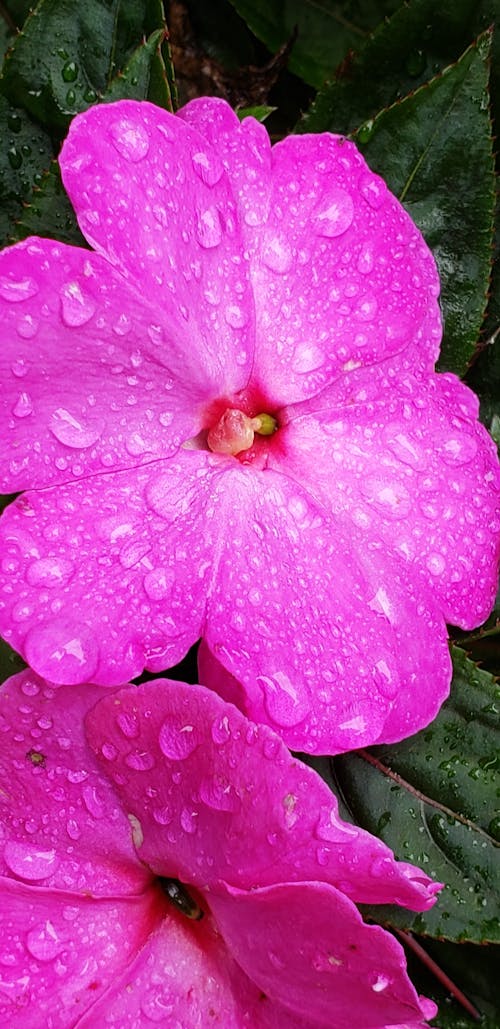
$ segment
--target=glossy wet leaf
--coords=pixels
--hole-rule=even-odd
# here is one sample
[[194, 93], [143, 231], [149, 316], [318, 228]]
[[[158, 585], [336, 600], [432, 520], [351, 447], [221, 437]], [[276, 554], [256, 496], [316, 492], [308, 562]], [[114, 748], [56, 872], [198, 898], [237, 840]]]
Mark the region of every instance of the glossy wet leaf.
[[263, 41], [271, 52], [276, 52], [290, 38], [297, 26], [298, 35], [289, 63], [290, 70], [313, 86], [320, 87], [326, 78], [332, 77], [333, 73], [350, 48], [359, 48], [368, 32], [373, 30], [378, 23], [399, 5], [388, 0], [359, 0], [355, 2], [339, 4], [333, 0], [325, 0], [320, 4], [312, 0], [290, 0], [285, 4], [280, 0], [231, 0], [235, 8], [258, 38]]
[[41, 179], [40, 185], [32, 195], [29, 204], [23, 209], [21, 217], [12, 230], [12, 241], [18, 241], [32, 235], [44, 236], [77, 246], [89, 247], [79, 229], [74, 211], [63, 187], [57, 161], [52, 161], [48, 170]]
[[165, 40], [165, 33], [162, 28], [152, 33], [148, 40], [141, 44], [134, 52], [124, 68], [112, 81], [103, 98], [106, 102], [110, 102], [121, 99], [146, 99], [168, 110], [173, 111], [173, 106], [169, 83], [162, 54], [162, 46]]
[[2, 4], [2, 15], [4, 20], [13, 28], [21, 29], [30, 11], [35, 5], [35, 0], [5, 0]]
[[18, 654], [14, 651], [9, 646], [4, 640], [0, 638], [0, 683], [2, 683], [12, 675], [26, 668], [26, 664]]
[[474, 354], [485, 312], [490, 275], [494, 200], [494, 173], [490, 119], [488, 105], [488, 67], [491, 33], [487, 32], [452, 67], [398, 104], [380, 113], [369, 126], [365, 125], [355, 137], [371, 167], [385, 178], [423, 233], [437, 260], [442, 284], [441, 300], [445, 323], [440, 365], [442, 369], [464, 374]]
[[475, 36], [474, 27], [477, 11], [477, 0], [451, 0], [438, 4], [433, 0], [415, 0], [409, 5], [404, 3], [388, 21], [381, 22], [372, 35], [346, 59], [334, 78], [320, 89], [310, 109], [303, 116], [297, 127], [298, 132], [318, 132], [329, 131], [348, 134], [359, 128], [367, 120], [374, 117], [384, 108], [398, 101], [434, 76], [448, 64], [459, 56]]
[[[500, 947], [495, 945], [481, 946], [470, 944], [455, 944], [444, 941], [426, 939], [420, 941], [429, 956], [474, 1006], [481, 1015], [480, 1029], [498, 1029], [500, 1022], [500, 1007], [497, 985], [497, 972], [500, 955]], [[418, 992], [433, 999], [438, 1004], [438, 1014], [431, 1024], [443, 1029], [469, 1029], [478, 1024], [464, 1008], [411, 951], [407, 950], [409, 972]]]
[[379, 836], [393, 848], [399, 858], [419, 864], [429, 875], [447, 884], [435, 907], [424, 915], [398, 912], [394, 909], [371, 910], [370, 914], [399, 927], [452, 940], [480, 942], [500, 940], [497, 906], [500, 887], [500, 821], [495, 811], [498, 784], [499, 742], [498, 712], [500, 707], [499, 688], [493, 677], [473, 664], [459, 648], [454, 649], [454, 676], [451, 696], [431, 726], [410, 739], [392, 747], [380, 747], [335, 759], [335, 771], [346, 801], [356, 821]]
[[14, 234], [16, 221], [23, 215], [23, 204], [30, 201], [33, 191], [41, 181], [43, 172], [48, 168], [52, 157], [52, 148], [50, 139], [43, 129], [33, 123], [23, 110], [12, 107], [4, 98], [0, 98], [0, 245], [6, 245]]
[[103, 96], [118, 73], [124, 69], [141, 40], [156, 30], [164, 28], [163, 6], [159, 0], [150, 3], [128, 0], [118, 3], [113, 0], [89, 0], [83, 5], [75, 4], [74, 0], [40, 0], [6, 58], [0, 85], [1, 90], [10, 101], [26, 108], [32, 116], [62, 135], [73, 115], [87, 108]]

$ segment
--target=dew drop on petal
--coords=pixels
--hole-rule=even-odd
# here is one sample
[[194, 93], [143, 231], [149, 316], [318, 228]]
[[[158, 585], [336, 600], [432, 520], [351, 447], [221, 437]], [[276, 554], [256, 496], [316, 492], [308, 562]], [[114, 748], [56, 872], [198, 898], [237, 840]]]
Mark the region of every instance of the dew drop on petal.
[[213, 741], [216, 745], [220, 745], [229, 741], [231, 737], [231, 733], [228, 716], [224, 715], [215, 719], [211, 728], [211, 734]]
[[234, 813], [239, 810], [241, 803], [239, 798], [231, 784], [215, 776], [211, 777], [206, 776], [201, 782], [199, 791], [201, 800], [210, 808], [217, 811], [226, 811]]
[[61, 315], [64, 323], [69, 327], [78, 327], [87, 323], [96, 311], [96, 305], [92, 298], [84, 294], [80, 286], [77, 282], [68, 282], [62, 286], [60, 291], [61, 305]]
[[195, 172], [204, 183], [210, 187], [216, 184], [220, 179], [223, 173], [223, 167], [221, 162], [215, 153], [208, 154], [202, 151], [195, 153], [192, 157], [192, 161]]
[[354, 205], [351, 197], [344, 189], [336, 188], [329, 192], [328, 196], [322, 199], [321, 203], [312, 214], [311, 221], [313, 229], [318, 235], [331, 238], [341, 235], [349, 228], [352, 223], [354, 215]]
[[387, 191], [387, 187], [383, 180], [378, 176], [371, 174], [364, 174], [361, 178], [359, 185], [361, 194], [371, 207], [376, 210], [380, 208], [386, 199]]
[[214, 248], [221, 242], [222, 236], [222, 229], [220, 217], [218, 210], [212, 206], [202, 211], [198, 211], [196, 226], [196, 234], [198, 241], [203, 248], [208, 249]]
[[446, 565], [446, 561], [442, 554], [436, 553], [432, 553], [427, 556], [426, 564], [429, 571], [433, 576], [440, 576], [444, 572]]
[[126, 755], [124, 760], [126, 765], [130, 768], [136, 771], [147, 771], [154, 767], [155, 761], [152, 755], [146, 751], [138, 751], [136, 750]]
[[74, 566], [72, 562], [67, 559], [61, 557], [55, 558], [41, 558], [34, 561], [28, 567], [26, 575], [27, 582], [31, 585], [36, 586], [42, 586], [52, 588], [63, 585], [69, 581], [74, 571]]
[[125, 738], [130, 739], [136, 738], [139, 734], [140, 727], [137, 715], [132, 712], [122, 711], [116, 717], [116, 722], [119, 729]]
[[42, 675], [51, 681], [68, 685], [84, 682], [91, 679], [97, 667], [99, 654], [97, 639], [90, 629], [86, 629], [81, 625], [74, 628], [68, 625], [54, 623], [44, 625], [37, 625], [30, 629], [27, 635], [25, 644], [27, 661], [33, 667], [39, 670]]
[[73, 415], [64, 408], [58, 408], [52, 413], [49, 425], [49, 429], [58, 441], [73, 449], [84, 449], [94, 444], [101, 435], [102, 429], [94, 423], [86, 423]]
[[186, 833], [191, 834], [195, 834], [198, 828], [197, 812], [193, 811], [188, 808], [184, 807], [181, 812], [180, 819], [181, 826]]
[[14, 416], [18, 418], [23, 418], [33, 413], [33, 405], [29, 394], [25, 392], [21, 392], [18, 397], [12, 409]]
[[256, 681], [264, 691], [264, 703], [269, 716], [273, 722], [281, 727], [294, 727], [302, 722], [309, 712], [309, 705], [305, 697], [299, 695], [286, 674], [282, 672], [278, 672], [271, 676], [258, 676]]
[[38, 320], [28, 313], [18, 322], [16, 327], [19, 336], [24, 339], [33, 339], [37, 332], [39, 324]]
[[14, 360], [11, 366], [11, 370], [13, 375], [18, 378], [23, 378], [27, 373], [29, 369], [29, 364], [22, 358]]
[[267, 239], [263, 246], [261, 257], [262, 261], [269, 269], [280, 274], [285, 274], [290, 270], [293, 260], [293, 253], [288, 243], [284, 239], [274, 236]]
[[26, 946], [31, 955], [38, 961], [52, 961], [59, 953], [62, 949], [64, 945], [51, 922], [48, 919], [44, 924], [30, 930], [27, 935], [26, 942]]
[[174, 760], [182, 760], [188, 758], [198, 745], [198, 736], [193, 726], [189, 724], [182, 724], [178, 718], [173, 717], [164, 720], [160, 729], [159, 736], [159, 746], [165, 756]]
[[5, 300], [9, 302], [20, 302], [31, 298], [39, 292], [39, 287], [35, 280], [30, 277], [15, 280], [0, 275], [0, 296]]
[[15, 876], [28, 881], [39, 881], [47, 878], [52, 875], [58, 866], [59, 860], [54, 849], [42, 850], [31, 845], [14, 841], [8, 841], [4, 848], [4, 859], [7, 866]]
[[143, 583], [144, 589], [148, 597], [152, 600], [160, 600], [168, 596], [172, 588], [175, 578], [173, 570], [162, 568], [155, 568], [147, 573], [144, 578]]
[[114, 146], [118, 153], [126, 159], [134, 163], [141, 161], [149, 151], [149, 138], [146, 128], [140, 123], [126, 118], [122, 118], [112, 124], [110, 130], [112, 141]]

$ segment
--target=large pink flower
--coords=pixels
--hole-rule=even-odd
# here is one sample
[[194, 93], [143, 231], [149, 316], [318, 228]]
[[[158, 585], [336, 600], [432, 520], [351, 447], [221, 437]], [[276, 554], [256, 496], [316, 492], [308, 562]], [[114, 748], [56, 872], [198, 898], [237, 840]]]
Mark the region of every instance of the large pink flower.
[[453, 376], [433, 373], [441, 334], [437, 273], [431, 254], [406, 212], [349, 141], [330, 135], [291, 137], [271, 149], [265, 128], [250, 118], [240, 124], [225, 102], [211, 99], [193, 102], [175, 117], [146, 103], [125, 102], [94, 108], [74, 119], [60, 159], [64, 181], [92, 252], [41, 239], [28, 239], [0, 256], [2, 475], [3, 491], [31, 490], [8, 508], [1, 522], [0, 630], [38, 672], [57, 682], [117, 684], [147, 668], [158, 672], [177, 662], [201, 635], [211, 653], [243, 686], [245, 712], [277, 728], [292, 748], [326, 753], [403, 737], [431, 721], [448, 691], [450, 670], [445, 620], [469, 628], [487, 617], [496, 586], [498, 468], [492, 442], [477, 421], [477, 399]]
[[[397, 863], [385, 844], [340, 820], [335, 799], [316, 773], [295, 761], [269, 727], [257, 726], [205, 688], [161, 681], [111, 692], [102, 687], [53, 687], [28, 670], [7, 681], [1, 690], [3, 742], [0, 757], [1, 848], [0, 853], [0, 1012], [8, 1029], [48, 1029], [150, 1026], [151, 1022], [178, 1029], [304, 1029], [316, 1027], [366, 1029], [403, 1023], [415, 1029], [436, 1007], [418, 999], [406, 973], [404, 953], [395, 939], [381, 928], [364, 924], [353, 902], [396, 902], [420, 910], [430, 907], [439, 887], [413, 866]], [[191, 915], [205, 915], [190, 921], [167, 897], [175, 890]]]

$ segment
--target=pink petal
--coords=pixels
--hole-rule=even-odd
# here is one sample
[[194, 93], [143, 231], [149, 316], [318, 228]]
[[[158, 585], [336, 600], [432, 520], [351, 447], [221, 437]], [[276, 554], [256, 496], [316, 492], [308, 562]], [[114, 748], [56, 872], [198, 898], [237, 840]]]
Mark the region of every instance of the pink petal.
[[[210, 889], [220, 879], [244, 889], [292, 880], [317, 879], [331, 883], [359, 902], [403, 904], [420, 911], [433, 905], [438, 886], [417, 868], [397, 863], [391, 851], [377, 838], [340, 820], [336, 799], [318, 774], [293, 759], [280, 739], [267, 726], [251, 724], [237, 709], [203, 687], [158, 680], [105, 697], [89, 714], [86, 721], [88, 740], [106, 773], [112, 777], [125, 810], [132, 812], [140, 822], [142, 841], [139, 851], [141, 859], [158, 874]], [[133, 740], [124, 735], [122, 726], [132, 724], [138, 730]]]
[[38, 1029], [42, 1026], [52, 1029], [65, 1029], [76, 1024], [108, 987], [127, 967], [158, 921], [156, 891], [149, 891], [141, 896], [95, 900], [63, 891], [37, 888], [7, 879], [0, 879], [0, 1015], [8, 1029]]
[[[4, 446], [0, 459], [0, 488], [4, 493], [62, 482], [94, 472], [101, 473], [137, 465], [174, 452], [183, 441], [199, 432], [201, 407], [211, 396], [196, 360], [197, 375], [184, 352], [179, 353], [170, 325], [159, 304], [153, 305], [142, 296], [132, 281], [127, 281], [106, 260], [88, 251], [45, 240], [29, 239], [0, 254], [0, 323], [2, 338], [0, 365], [2, 388], [0, 399], [0, 428]], [[186, 368], [190, 377], [185, 387], [177, 381], [181, 372], [186, 382]]]
[[130, 825], [106, 776], [102, 774], [83, 735], [83, 717], [91, 705], [108, 691], [89, 684], [82, 688], [55, 688], [28, 669], [6, 681], [0, 689], [1, 704], [0, 727], [2, 742], [0, 753], [0, 873], [41, 889], [54, 889], [95, 896], [122, 895], [142, 891], [151, 877], [138, 861], [132, 842]]
[[338, 399], [333, 392], [304, 406], [302, 418], [296, 410], [282, 433], [283, 445], [270, 451], [269, 464], [300, 481], [326, 511], [335, 511], [342, 522], [361, 529], [366, 538], [382, 540], [384, 547], [403, 558], [408, 591], [419, 591], [427, 598], [434, 597], [447, 621], [469, 629], [483, 622], [491, 610], [497, 588], [500, 545], [500, 473], [495, 445], [477, 419], [477, 398], [452, 375], [435, 375], [421, 382], [408, 374], [396, 381], [379, 368], [378, 374], [354, 372], [348, 392], [346, 383], [340, 386]]
[[206, 586], [203, 576], [209, 574], [214, 541], [209, 531], [199, 532], [211, 502], [212, 480], [208, 474], [201, 479], [207, 456], [202, 452], [181, 450], [178, 459], [106, 476], [98, 476], [50, 491], [26, 494], [7, 508], [0, 523], [6, 580], [0, 604], [0, 621], [6, 638], [27, 657], [29, 664], [52, 681], [67, 683], [95, 681], [108, 685], [118, 684], [141, 673], [145, 665], [155, 671], [176, 663], [200, 635]]
[[211, 907], [230, 951], [246, 973], [270, 998], [308, 1019], [311, 1025], [327, 1026], [331, 1029], [371, 1029], [404, 1021], [420, 1021], [423, 1013], [418, 997], [407, 976], [404, 952], [395, 938], [379, 927], [365, 925], [353, 904], [331, 887], [320, 882], [279, 885], [244, 893], [228, 887], [225, 895], [218, 889], [211, 897]]
[[438, 305], [439, 279], [431, 253], [407, 213], [378, 176], [372, 173], [352, 142], [330, 135], [292, 136], [272, 147], [272, 168], [268, 175], [269, 141], [263, 128], [249, 118], [240, 126], [217, 99], [205, 99], [188, 104], [180, 115], [220, 149], [236, 195], [240, 195], [240, 217], [245, 225], [245, 240], [250, 250], [257, 322], [256, 352], [253, 375], [278, 404], [291, 403], [314, 395], [354, 363], [367, 366], [408, 349], [414, 363], [430, 371], [438, 355], [442, 329]]
[[145, 1029], [152, 1024], [185, 1029], [204, 1029], [211, 1024], [222, 1029], [303, 1029], [308, 1029], [311, 1023], [293, 1019], [290, 1024], [287, 1012], [264, 996], [234, 962], [208, 911], [200, 922], [191, 923], [173, 909], [166, 911], [160, 897], [157, 901], [162, 907], [162, 921], [123, 975], [117, 976], [106, 992], [78, 1024], [79, 1029], [93, 1029], [101, 1025], [111, 1029]]
[[254, 341], [254, 318], [253, 303], [231, 187], [216, 151], [185, 122], [146, 102], [121, 101], [116, 104], [96, 106], [73, 120], [60, 157], [63, 181], [73, 203], [83, 233], [98, 252], [105, 255], [135, 287], [137, 294], [168, 330], [167, 352], [173, 347], [186, 364], [182, 381], [214, 389], [217, 396], [244, 387], [252, 361]]
[[[429, 600], [407, 587], [405, 562], [387, 554], [376, 537], [368, 539], [359, 529], [330, 515], [283, 465], [287, 475], [238, 468], [224, 475], [224, 505], [219, 516], [223, 539], [218, 549], [217, 589], [210, 594], [203, 636], [213, 654], [246, 689], [245, 712], [253, 719], [276, 728], [291, 749], [332, 754], [378, 742], [393, 742], [428, 724], [449, 692], [451, 669], [444, 619]], [[206, 683], [217, 690], [216, 681]]]

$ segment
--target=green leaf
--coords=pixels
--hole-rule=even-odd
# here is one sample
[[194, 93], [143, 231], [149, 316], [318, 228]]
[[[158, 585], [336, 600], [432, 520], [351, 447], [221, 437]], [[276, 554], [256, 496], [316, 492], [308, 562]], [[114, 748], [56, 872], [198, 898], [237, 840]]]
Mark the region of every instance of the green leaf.
[[433, 0], [413, 0], [412, 4], [403, 4], [389, 21], [382, 22], [357, 54], [349, 56], [333, 81], [326, 84], [318, 93], [309, 111], [305, 113], [297, 127], [297, 132], [317, 132], [330, 131], [343, 134], [351, 133], [384, 108], [390, 106], [431, 78], [462, 53], [476, 34], [473, 30], [477, 12], [477, 0], [447, 0], [439, 5]]
[[12, 675], [22, 670], [27, 667], [25, 663], [19, 655], [14, 651], [9, 646], [4, 640], [0, 638], [0, 684]]
[[1, 7], [3, 18], [8, 25], [10, 30], [13, 32], [17, 29], [21, 29], [32, 7], [35, 6], [36, 0], [3, 0]]
[[496, 942], [500, 941], [500, 925], [497, 915], [497, 905], [500, 892], [500, 820], [495, 811], [495, 800], [498, 792], [500, 692], [494, 678], [474, 665], [459, 648], [453, 650], [454, 674], [451, 696], [429, 728], [400, 744], [335, 758], [334, 767], [343, 795], [356, 822], [380, 836], [394, 851], [399, 859], [414, 863], [435, 879], [446, 884], [434, 908], [421, 915], [394, 908], [369, 908], [370, 916], [401, 928], [436, 937], [457, 941]]
[[264, 122], [269, 116], [278, 109], [275, 107], [264, 105], [260, 105], [258, 106], [238, 109], [236, 113], [240, 121], [247, 117], [251, 116], [260, 122]]
[[24, 203], [30, 200], [33, 189], [37, 187], [41, 181], [43, 172], [49, 167], [53, 153], [50, 139], [44, 131], [30, 120], [23, 110], [12, 107], [4, 98], [0, 96], [0, 138], [2, 142], [0, 150], [0, 245], [6, 245], [14, 235], [15, 223], [22, 215]]
[[0, 89], [10, 102], [23, 107], [35, 118], [60, 135], [64, 133], [72, 117], [104, 97], [113, 80], [125, 67], [145, 35], [149, 36], [156, 30], [165, 28], [162, 3], [156, 0], [152, 3], [132, 0], [88, 0], [83, 5], [75, 0], [41, 0], [26, 22], [6, 58], [0, 83]]
[[[428, 939], [420, 941], [428, 955], [477, 1009], [481, 1015], [481, 1029], [498, 1029], [500, 1022], [500, 1009], [497, 985], [500, 946], [480, 946], [469, 944], [456, 944]], [[431, 998], [437, 1003], [439, 1009], [435, 1024], [441, 1029], [471, 1029], [479, 1024], [450, 993], [421, 962], [413, 957], [412, 952], [408, 950], [408, 971], [418, 993]]]
[[271, 52], [275, 52], [290, 39], [297, 25], [298, 35], [289, 63], [289, 69], [312, 86], [320, 87], [326, 78], [331, 77], [349, 49], [359, 47], [366, 35], [387, 15], [393, 12], [398, 4], [389, 0], [361, 0], [339, 3], [334, 0], [289, 0], [285, 3], [281, 0], [231, 0], [235, 8], [258, 38], [263, 41]]
[[171, 93], [162, 54], [162, 47], [165, 40], [165, 31], [161, 29], [152, 33], [148, 40], [141, 44], [134, 52], [123, 70], [112, 81], [103, 98], [107, 102], [123, 99], [146, 99], [172, 112], [173, 108]]
[[39, 186], [33, 193], [30, 204], [26, 206], [20, 219], [14, 228], [12, 235], [13, 241], [18, 241], [32, 235], [37, 235], [59, 240], [65, 243], [87, 248], [88, 244], [79, 229], [74, 211], [62, 184], [58, 162], [52, 161]]
[[440, 272], [442, 288], [441, 300], [445, 322], [440, 367], [463, 375], [474, 354], [485, 311], [490, 274], [494, 202], [494, 171], [487, 87], [491, 32], [486, 32], [459, 60], [426, 86], [377, 116], [369, 126], [365, 125], [356, 138], [370, 166], [381, 175], [404, 204], [434, 252]]

